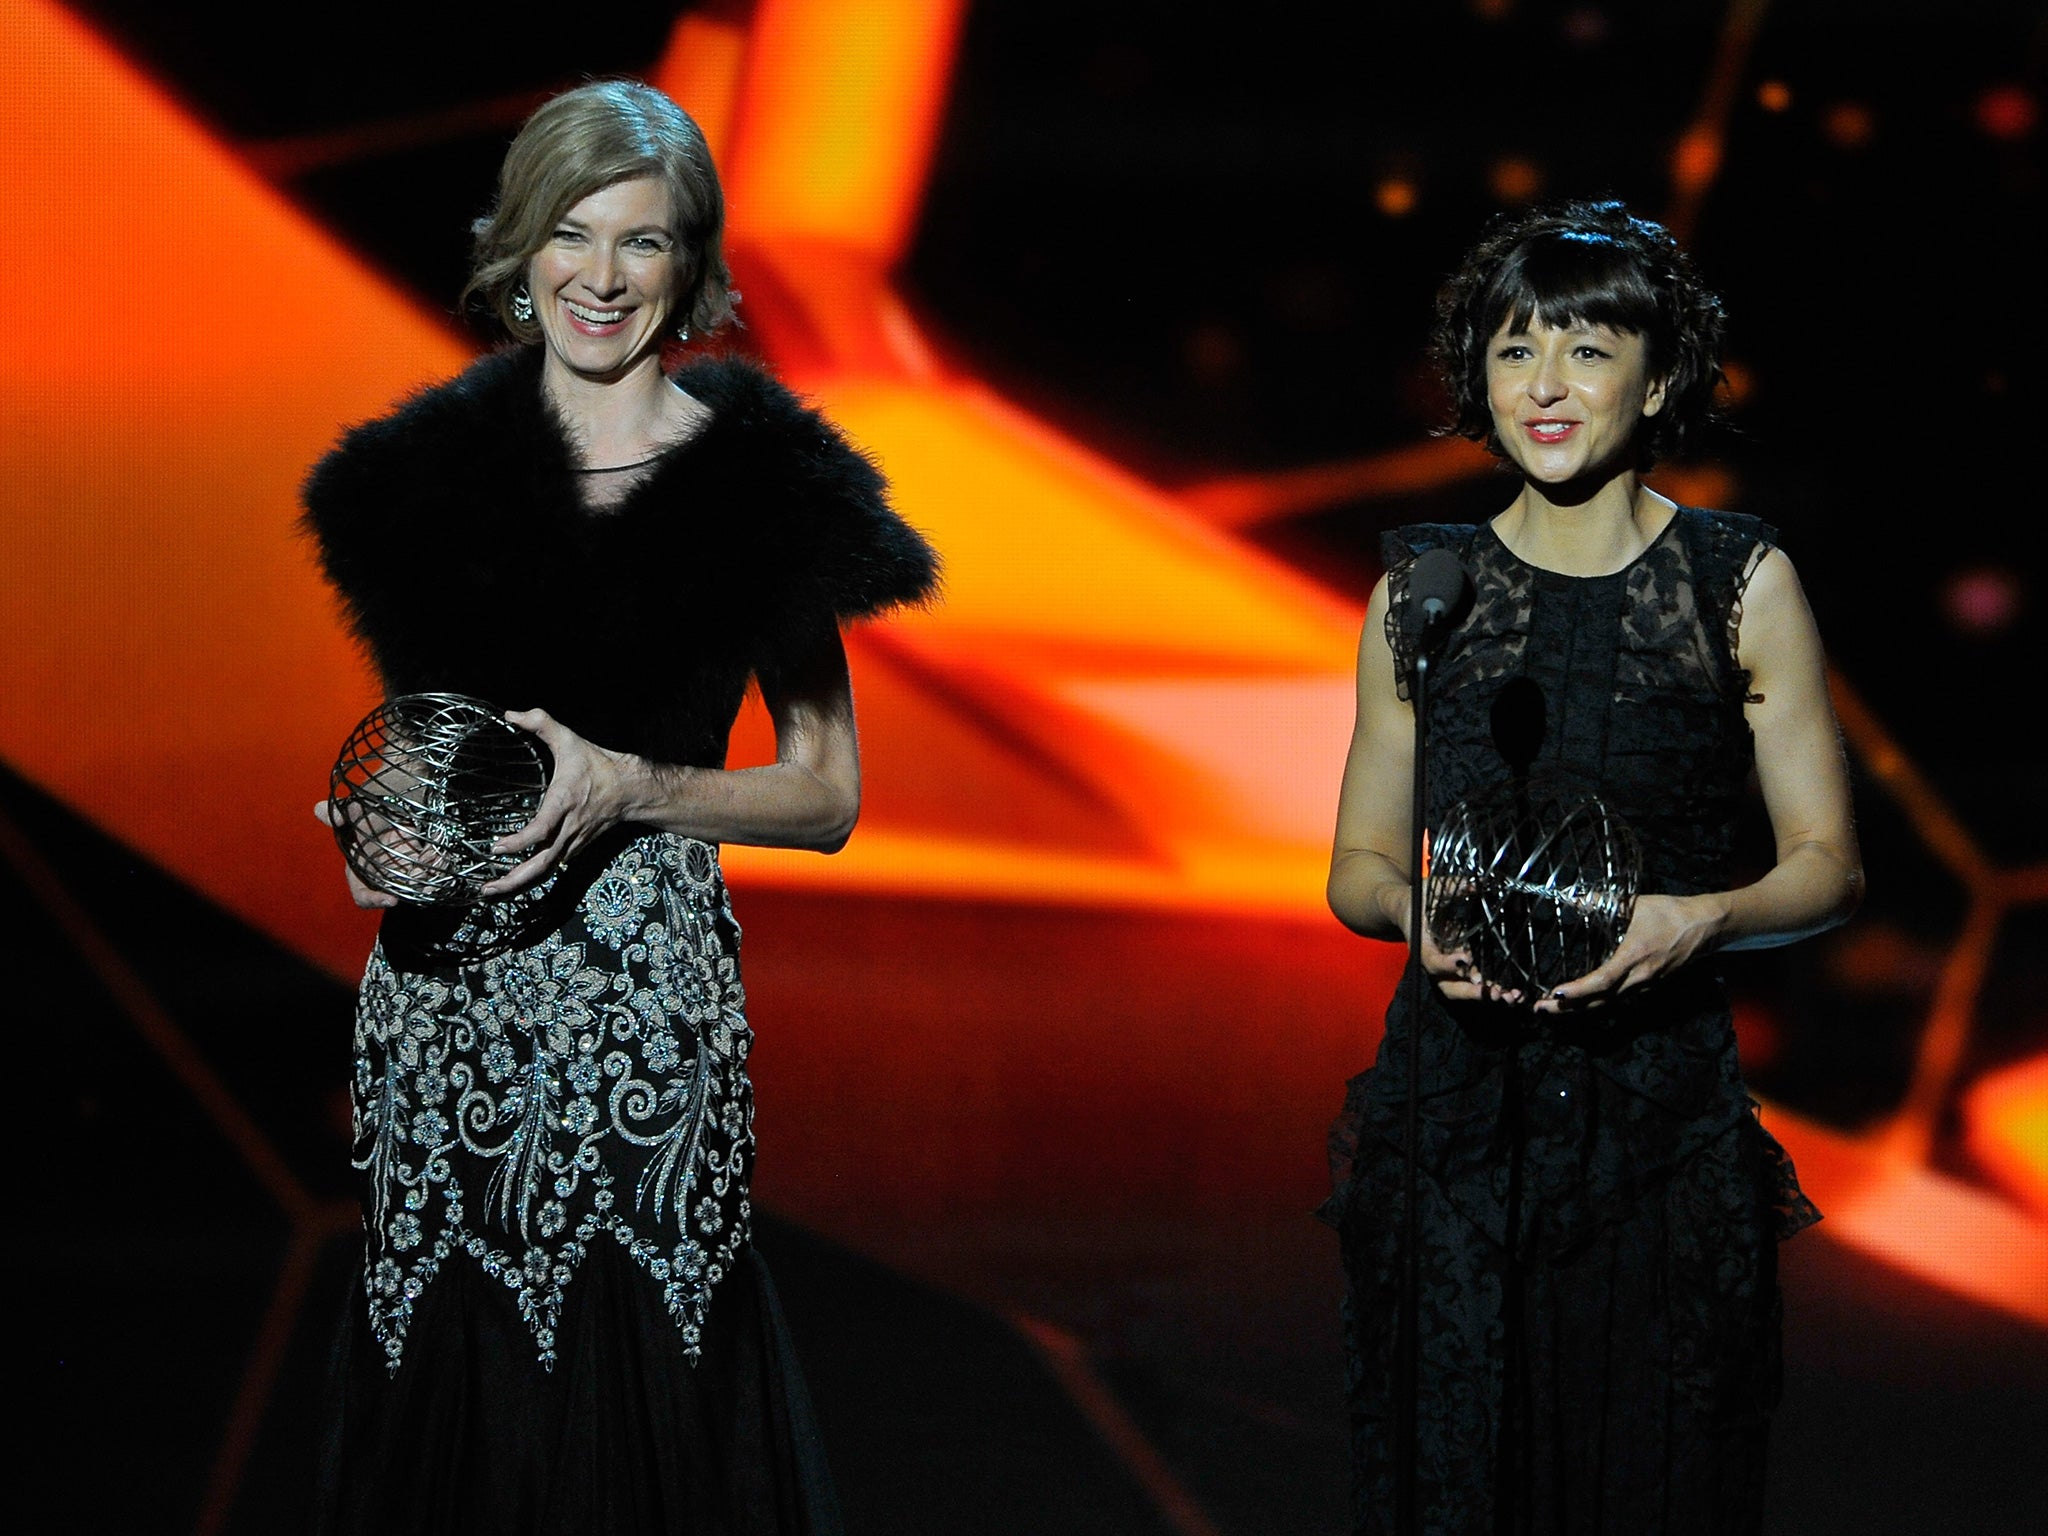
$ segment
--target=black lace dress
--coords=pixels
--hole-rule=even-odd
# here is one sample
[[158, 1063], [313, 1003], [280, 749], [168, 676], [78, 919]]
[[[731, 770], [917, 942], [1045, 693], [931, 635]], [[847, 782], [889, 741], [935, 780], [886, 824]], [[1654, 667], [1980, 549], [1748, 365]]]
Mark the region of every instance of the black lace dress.
[[[1501, 1532], [1734, 1533], [1760, 1526], [1766, 1425], [1779, 1390], [1776, 1242], [1818, 1218], [1742, 1085], [1726, 994], [1711, 964], [1697, 964], [1611, 1008], [1537, 1023], [1517, 1010], [1449, 1004], [1430, 988], [1421, 1022], [1418, 1506], [1421, 1530], [1451, 1536]], [[1752, 745], [1743, 712], [1749, 682], [1733, 655], [1742, 591], [1775, 534], [1755, 519], [1683, 508], [1638, 560], [1607, 578], [1568, 578], [1521, 563], [1487, 527], [1415, 526], [1388, 535], [1389, 637], [1407, 696], [1406, 579], [1412, 556], [1437, 545], [1456, 549], [1474, 578], [1475, 602], [1431, 672], [1430, 825], [1462, 799], [1497, 787], [1511, 772], [1504, 747], [1550, 784], [1596, 790], [1638, 833], [1646, 892], [1689, 894], [1728, 886]], [[1353, 1080], [1331, 1140], [1335, 1190], [1323, 1214], [1338, 1227], [1349, 1284], [1346, 1313], [1357, 1532], [1393, 1529], [1393, 1368], [1402, 1232], [1405, 1071], [1413, 1020], [1397, 991], [1376, 1067]], [[1494, 702], [1512, 685], [1523, 701], [1517, 742], [1501, 741]]]

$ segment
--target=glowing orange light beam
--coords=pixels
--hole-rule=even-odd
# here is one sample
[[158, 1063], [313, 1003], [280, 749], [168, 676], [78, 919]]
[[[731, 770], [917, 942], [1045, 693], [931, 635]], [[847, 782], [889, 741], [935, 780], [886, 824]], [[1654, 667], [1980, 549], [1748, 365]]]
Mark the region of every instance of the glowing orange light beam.
[[1110, 1388], [1094, 1369], [1081, 1340], [1052, 1324], [1024, 1314], [1012, 1314], [1008, 1322], [1038, 1356], [1091, 1425], [1130, 1470], [1173, 1536], [1222, 1536], [1222, 1532], [1181, 1483]]
[[[0, 172], [15, 195], [15, 213], [0, 226], [0, 257], [13, 272], [41, 271], [53, 252], [81, 249], [92, 221], [114, 208], [151, 253], [106, 290], [92, 346], [48, 319], [37, 284], [11, 283], [0, 294], [0, 561], [9, 585], [0, 613], [0, 756], [146, 856], [263, 930], [348, 969], [359, 965], [368, 927], [330, 888], [332, 843], [309, 814], [339, 737], [372, 700], [373, 688], [293, 527], [298, 483], [341, 425], [380, 412], [406, 390], [455, 370], [468, 353], [445, 326], [315, 226], [74, 16], [40, 0], [0, 7]], [[245, 284], [255, 279], [282, 302], [248, 302]]]
[[725, 165], [734, 134], [734, 123], [750, 37], [744, 24], [692, 11], [677, 21], [660, 61], [648, 77], [687, 109], [704, 135], [715, 165]]
[[[898, 507], [946, 552], [948, 589], [940, 608], [891, 623], [874, 644], [997, 698], [1010, 730], [1135, 832], [1138, 852], [1096, 854], [1039, 845], [996, 848], [974, 826], [922, 827], [910, 842], [894, 827], [869, 828], [829, 866], [771, 851], [731, 849], [737, 875], [816, 883], [1183, 906], [1281, 903], [1318, 914], [1358, 613], [1284, 566], [1209, 528], [1185, 506], [1014, 409], [983, 384], [942, 367], [891, 282], [903, 232], [893, 222], [922, 185], [948, 64], [929, 8], [782, 0], [756, 17], [746, 54], [729, 169], [735, 256], [755, 336], [786, 378], [815, 397], [888, 471]], [[1132, 670], [1196, 686], [1186, 699], [1237, 752], [1202, 749], [1153, 708]], [[1310, 725], [1284, 702], [1299, 687], [1323, 687], [1329, 723]], [[877, 193], [859, 207], [835, 200], [844, 165]], [[911, 62], [924, 80], [870, 67], [879, 55]], [[1288, 836], [1275, 837], [1275, 802], [1287, 804]]]
[[1954, 1293], [2038, 1325], [2048, 1326], [2048, 1224], [2006, 1201], [1894, 1155], [1885, 1148], [1833, 1133], [1772, 1108], [1767, 1120], [1797, 1164], [1802, 1184], [1826, 1215], [1819, 1231], [1899, 1270]]
[[1883, 723], [1843, 674], [1831, 667], [1828, 679], [1831, 697], [1845, 738], [1873, 779], [1907, 816], [1924, 843], [1961, 883], [1973, 890], [1996, 878], [1996, 872], [1969, 832], [1948, 808], [1932, 784], [1903, 751]]
[[1219, 528], [1239, 530], [1355, 500], [1412, 494], [1496, 472], [1500, 462], [1478, 445], [1461, 438], [1439, 438], [1353, 459], [1266, 474], [1222, 477], [1185, 487], [1176, 492], [1179, 499]]
[[810, 240], [861, 252], [883, 266], [894, 264], [906, 249], [921, 201], [953, 61], [964, 0], [863, 0], [857, 4], [829, 4], [811, 0], [760, 0], [750, 25], [750, 50], [765, 66], [750, 67], [739, 97], [730, 162], [723, 168], [738, 221], [755, 241]]
[[322, 132], [266, 140], [244, 141], [236, 147], [240, 157], [262, 176], [273, 181], [286, 180], [334, 165], [462, 137], [488, 128], [515, 128], [552, 90], [521, 91], [487, 100]]
[[2001, 898], [2012, 906], [2048, 901], [2048, 864], [2039, 864], [2023, 868], [1998, 872], [1995, 884]]
[[1918, 1159], [1926, 1156], [1975, 1026], [1976, 1011], [1998, 931], [2015, 890], [2023, 900], [2039, 900], [2044, 883], [2038, 870], [2002, 871], [1995, 869], [1963, 826], [1846, 679], [1831, 668], [1830, 689], [1845, 737], [1875, 781], [1900, 807], [1925, 845], [1959, 878], [1972, 897], [1963, 925], [1946, 958], [1927, 1021], [1922, 1030], [1908, 1091], [1886, 1132], [1897, 1155]]
[[1674, 146], [1672, 158], [1673, 197], [1665, 223], [1681, 242], [1691, 239], [1703, 201], [1721, 170], [1730, 116], [1753, 44], [1770, 0], [1731, 0], [1698, 112]]
[[1924, 1161], [1933, 1143], [1938, 1122], [1949, 1100], [1975, 1022], [1976, 1010], [2006, 906], [1989, 896], [1972, 900], [1961, 928], [1945, 956], [1931, 1006], [1916, 1049], [1914, 1070], [1905, 1096], [1884, 1132], [1894, 1153], [1915, 1163]]
[[1991, 1072], [1970, 1087], [1964, 1097], [1967, 1142], [1974, 1157], [2031, 1206], [2038, 1217], [2048, 1221], [2048, 1054]]

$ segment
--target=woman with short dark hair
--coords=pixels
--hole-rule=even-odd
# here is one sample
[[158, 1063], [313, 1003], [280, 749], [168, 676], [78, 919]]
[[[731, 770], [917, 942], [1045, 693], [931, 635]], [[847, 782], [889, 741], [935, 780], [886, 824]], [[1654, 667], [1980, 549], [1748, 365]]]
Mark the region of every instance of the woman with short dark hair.
[[[498, 844], [506, 866], [473, 907], [413, 907], [347, 873], [357, 903], [386, 912], [359, 994], [352, 1089], [367, 1250], [342, 1345], [319, 1528], [348, 1533], [823, 1533], [839, 1529], [833, 1493], [772, 1286], [750, 1240], [754, 1133], [738, 934], [717, 859], [722, 842], [836, 851], [851, 833], [860, 803], [860, 759], [840, 624], [930, 595], [936, 557], [890, 509], [882, 476], [824, 420], [751, 362], [674, 355], [732, 317], [718, 180], [696, 123], [658, 90], [607, 80], [563, 93], [533, 113], [506, 155], [495, 210], [477, 224], [472, 295], [513, 342], [342, 439], [306, 482], [306, 526], [389, 695], [444, 691], [488, 700], [545, 746], [553, 773], [533, 820]], [[751, 679], [776, 726], [776, 762], [728, 771], [727, 739]]]
[[1647, 374], [1661, 384], [1661, 402], [1641, 423], [1635, 469], [1643, 471], [1683, 450], [1714, 418], [1725, 317], [1720, 299], [1703, 284], [1690, 258], [1658, 224], [1635, 217], [1617, 202], [1573, 203], [1501, 221], [1475, 246], [1441, 291], [1432, 350], [1452, 398], [1453, 430], [1503, 454], [1489, 397], [1488, 362], [1494, 337], [1504, 323], [1523, 329], [1540, 313], [1642, 337]]
[[[1333, 912], [1359, 934], [1416, 943], [1427, 982], [1417, 1015], [1404, 988], [1391, 1004], [1377, 1066], [1354, 1080], [1332, 1139], [1335, 1190], [1324, 1214], [1340, 1230], [1346, 1273], [1357, 1531], [1393, 1530], [1396, 1327], [1403, 1255], [1408, 1046], [1419, 1032], [1414, 1528], [1426, 1532], [1754, 1533], [1761, 1521], [1765, 1433], [1779, 1384], [1775, 1242], [1816, 1218], [1741, 1082], [1717, 951], [1786, 943], [1846, 920], [1863, 889], [1844, 763], [1815, 625], [1775, 531], [1752, 517], [1681, 507], [1642, 484], [1641, 471], [1694, 437], [1713, 412], [1722, 310], [1667, 231], [1612, 202], [1567, 204], [1498, 220], [1441, 292], [1436, 349], [1461, 433], [1483, 441], [1520, 474], [1516, 495], [1487, 524], [1410, 526], [1391, 532], [1359, 646], [1357, 719], [1344, 777], [1328, 890]], [[1641, 847], [1641, 892], [1613, 954], [1582, 974], [1540, 979], [1484, 972], [1474, 952], [1410, 933], [1415, 650], [1409, 579], [1425, 551], [1451, 550], [1471, 578], [1471, 601], [1430, 666], [1427, 827], [1507, 792], [1523, 807], [1600, 801]], [[1736, 869], [1736, 822], [1753, 769], [1776, 844], [1772, 867], [1746, 883]]]

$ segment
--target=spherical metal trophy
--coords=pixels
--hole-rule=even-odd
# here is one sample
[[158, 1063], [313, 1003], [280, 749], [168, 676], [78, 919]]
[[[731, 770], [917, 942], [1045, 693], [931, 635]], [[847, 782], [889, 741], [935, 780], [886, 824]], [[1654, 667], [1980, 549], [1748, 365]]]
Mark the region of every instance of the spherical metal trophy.
[[1469, 952], [1478, 974], [1533, 1001], [1550, 988], [1596, 968], [1613, 954], [1630, 922], [1641, 879], [1640, 847], [1632, 830], [1597, 795], [1537, 789], [1519, 781], [1458, 803], [1432, 839], [1426, 888], [1427, 924], [1441, 950]]
[[491, 851], [494, 841], [530, 822], [547, 787], [551, 764], [538, 739], [510, 725], [498, 710], [480, 700], [457, 694], [421, 693], [389, 698], [360, 722], [342, 747], [330, 778], [334, 834], [349, 865], [364, 883], [417, 906], [450, 907], [477, 903], [483, 886], [516, 865], [518, 857]]

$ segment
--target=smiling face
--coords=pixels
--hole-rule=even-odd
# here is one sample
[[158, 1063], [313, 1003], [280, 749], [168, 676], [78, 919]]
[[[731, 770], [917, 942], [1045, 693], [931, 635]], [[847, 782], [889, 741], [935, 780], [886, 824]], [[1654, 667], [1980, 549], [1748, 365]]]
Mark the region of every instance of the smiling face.
[[589, 380], [612, 380], [643, 364], [659, 365], [660, 348], [675, 309], [677, 287], [684, 270], [667, 186], [652, 176], [614, 183], [582, 199], [566, 213], [528, 264], [528, 288], [551, 364]]
[[1494, 334], [1486, 359], [1486, 380], [1495, 436], [1507, 457], [1533, 481], [1554, 485], [1590, 478], [1608, 478], [1635, 466], [1634, 439], [1642, 421], [1661, 410], [1666, 386], [1648, 376], [1646, 342], [1638, 334], [1578, 323], [1557, 327], [1534, 315], [1519, 328], [1511, 319]]

